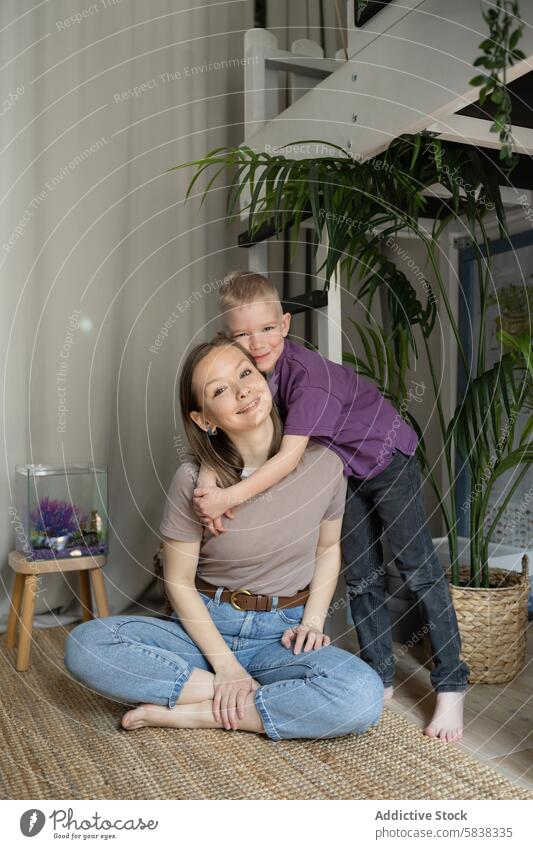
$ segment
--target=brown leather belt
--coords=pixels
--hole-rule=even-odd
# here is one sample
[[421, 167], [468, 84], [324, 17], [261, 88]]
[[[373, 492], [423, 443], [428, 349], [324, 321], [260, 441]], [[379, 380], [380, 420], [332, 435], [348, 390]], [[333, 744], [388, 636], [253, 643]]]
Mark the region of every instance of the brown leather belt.
[[[271, 611], [274, 597], [265, 595], [255, 595], [246, 589], [239, 589], [232, 591], [224, 589], [220, 596], [221, 602], [229, 602], [236, 610], [266, 612]], [[305, 604], [309, 596], [309, 586], [294, 595], [286, 597], [278, 596], [278, 600], [277, 609], [294, 607]], [[198, 576], [195, 577], [195, 583], [198, 590], [210, 596], [215, 597], [218, 588], [206, 582]]]

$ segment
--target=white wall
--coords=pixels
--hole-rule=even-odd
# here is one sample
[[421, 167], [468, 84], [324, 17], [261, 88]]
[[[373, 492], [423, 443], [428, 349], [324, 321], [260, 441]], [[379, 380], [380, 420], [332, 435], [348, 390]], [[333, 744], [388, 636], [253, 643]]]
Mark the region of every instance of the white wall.
[[[70, 16], [91, 6], [59, 0], [47, 4], [5, 0], [0, 7], [0, 20], [4, 94], [24, 90], [3, 116], [0, 179], [0, 251], [4, 437], [0, 489], [0, 535], [2, 554], [0, 624], [5, 623], [11, 575], [6, 554], [16, 543], [8, 509], [12, 504], [15, 463], [108, 462], [112, 537], [106, 574], [112, 613], [125, 608], [149, 583], [166, 489], [179, 460], [174, 439], [181, 431], [175, 400], [176, 376], [188, 344], [214, 331], [215, 286], [202, 290], [236, 264], [235, 232], [226, 229], [223, 189], [211, 193], [208, 204], [200, 209], [197, 197], [184, 204], [184, 193], [194, 171], [164, 172], [174, 164], [193, 159], [222, 144], [239, 143], [243, 135], [243, 67], [226, 64], [243, 58], [243, 32], [253, 25], [253, 0], [206, 3], [201, 0], [115, 0], [98, 0], [78, 21]], [[65, 431], [59, 433], [57, 370], [73, 310], [80, 310], [81, 326], [75, 329], [67, 363]], [[45, 578], [37, 611], [60, 607], [64, 613], [73, 595], [62, 578]], [[173, 311], [179, 315], [158, 353], [149, 350]], [[76, 160], [92, 144], [95, 150]]]

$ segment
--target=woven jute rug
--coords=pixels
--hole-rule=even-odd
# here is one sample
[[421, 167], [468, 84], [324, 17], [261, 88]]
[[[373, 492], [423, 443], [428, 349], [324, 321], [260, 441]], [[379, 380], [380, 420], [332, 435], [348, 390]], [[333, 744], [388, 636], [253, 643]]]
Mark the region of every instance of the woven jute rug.
[[533, 799], [529, 792], [453, 747], [425, 737], [419, 729], [386, 708], [379, 724], [364, 735], [324, 740], [271, 741], [251, 733], [216, 730], [182, 730], [146, 728], [128, 732], [121, 728], [120, 719], [128, 707], [96, 695], [73, 680], [63, 664], [63, 650], [69, 626], [35, 631], [30, 670], [18, 674], [14, 668], [14, 652], [1, 645], [0, 794], [3, 799], [468, 799]]

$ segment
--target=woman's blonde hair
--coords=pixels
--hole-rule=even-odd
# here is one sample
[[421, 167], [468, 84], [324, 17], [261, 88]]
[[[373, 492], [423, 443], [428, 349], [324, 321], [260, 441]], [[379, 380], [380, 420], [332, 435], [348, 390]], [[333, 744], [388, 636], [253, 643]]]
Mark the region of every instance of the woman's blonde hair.
[[[184, 428], [192, 456], [197, 463], [206, 465], [214, 471], [221, 486], [226, 487], [238, 482], [244, 466], [244, 461], [240, 453], [228, 437], [219, 427], [216, 431], [216, 435], [211, 437], [191, 419], [190, 412], [202, 410], [202, 399], [196, 397], [193, 386], [193, 378], [196, 367], [211, 351], [228, 347], [235, 347], [249, 360], [253, 368], [257, 370], [253, 358], [246, 349], [235, 340], [229, 339], [221, 333], [211, 341], [200, 343], [189, 352], [182, 369], [180, 380], [180, 402]], [[271, 415], [274, 428], [268, 457], [274, 456], [279, 450], [283, 433], [282, 423], [277, 409], [273, 401]]]

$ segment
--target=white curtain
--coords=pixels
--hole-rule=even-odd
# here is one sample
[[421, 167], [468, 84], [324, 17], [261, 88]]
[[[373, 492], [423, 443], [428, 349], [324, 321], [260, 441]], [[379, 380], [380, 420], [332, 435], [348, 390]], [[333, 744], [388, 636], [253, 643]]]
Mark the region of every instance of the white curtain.
[[[243, 32], [253, 25], [253, 1], [143, 0], [4, 0], [0, 6], [0, 34], [2, 77], [0, 245], [3, 450], [1, 468], [0, 536], [2, 549], [0, 629], [5, 630], [12, 578], [6, 555], [15, 548], [14, 471], [16, 463], [59, 464], [90, 461], [109, 464], [110, 549], [104, 573], [112, 614], [128, 608], [153, 580], [152, 557], [159, 544], [159, 524], [167, 487], [184, 446], [177, 402], [176, 379], [184, 353], [192, 342], [208, 337], [216, 330], [215, 286], [227, 270], [246, 263], [224, 218], [225, 190], [215, 189], [200, 210], [198, 197], [184, 204], [185, 191], [194, 171], [164, 172], [175, 164], [196, 158], [217, 146], [242, 141]], [[77, 581], [59, 574], [42, 578], [36, 609], [36, 625], [47, 626], [80, 618]], [[60, 420], [58, 373], [66, 378], [61, 385], [65, 410]]]
[[[338, 23], [334, 0], [276, 0], [265, 0], [266, 20], [266, 27], [277, 35], [280, 48], [290, 50], [292, 42], [297, 39], [311, 39], [323, 47], [325, 57], [334, 58], [336, 53], [343, 45], [341, 34], [338, 27]], [[347, 5], [346, 0], [340, 0], [338, 6], [342, 21], [345, 27]]]

